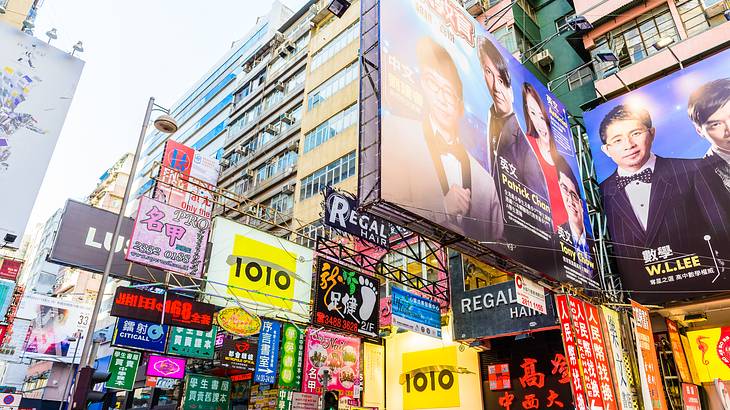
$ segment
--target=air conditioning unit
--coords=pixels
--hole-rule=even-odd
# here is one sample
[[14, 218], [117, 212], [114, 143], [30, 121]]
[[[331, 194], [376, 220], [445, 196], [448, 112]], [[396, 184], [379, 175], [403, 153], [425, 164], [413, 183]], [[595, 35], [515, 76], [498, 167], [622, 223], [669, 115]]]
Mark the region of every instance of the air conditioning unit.
[[277, 91], [283, 92], [284, 91], [286, 87], [284, 83], [281, 81], [277, 81], [274, 85], [274, 89]]
[[246, 72], [246, 74], [250, 73], [253, 68], [253, 62], [249, 62], [245, 64], [244, 64], [242, 68], [245, 74]]
[[551, 66], [554, 60], [552, 55], [549, 50], [543, 50], [532, 57], [531, 60], [532, 62], [542, 68], [545, 68]]
[[286, 114], [286, 113], [281, 115], [281, 121], [286, 124], [289, 125], [293, 124], [295, 121], [295, 120], [291, 114]]
[[278, 43], [280, 44], [284, 42], [286, 39], [283, 33], [282, 33], [278, 31], [274, 34], [274, 40]]
[[292, 165], [291, 165], [287, 167], [285, 171], [286, 174], [290, 174], [294, 172], [296, 170], [296, 166]]
[[244, 171], [244, 176], [249, 178], [253, 178], [255, 175], [255, 170], [251, 169], [248, 169]]
[[289, 183], [284, 185], [283, 184], [281, 192], [285, 194], [293, 194], [295, 191], [295, 184], [293, 183]]
[[243, 156], [247, 155], [248, 151], [248, 148], [244, 145], [239, 145], [235, 150], [236, 153], [242, 156]]
[[295, 140], [296, 141], [291, 141], [287, 146], [287, 150], [293, 152], [298, 152], [299, 148], [299, 141]]
[[296, 45], [290, 40], [288, 40], [283, 43], [282, 47], [288, 51], [290, 53], [292, 53], [296, 51]]
[[721, 14], [726, 11], [725, 2], [721, 1], [710, 6], [705, 9], [705, 13], [708, 19], [710, 19], [717, 16]]
[[276, 135], [279, 131], [277, 126], [273, 124], [269, 124], [265, 126], [264, 131], [268, 133]]
[[220, 160], [220, 164], [222, 167], [226, 167], [230, 165], [230, 160], [226, 158], [224, 158]]
[[277, 54], [281, 57], [279, 58], [285, 59], [290, 55], [289, 51], [284, 47], [279, 47], [277, 50]]
[[483, 5], [482, 0], [464, 0], [463, 3], [464, 7], [472, 16], [476, 17], [482, 14], [485, 10]]

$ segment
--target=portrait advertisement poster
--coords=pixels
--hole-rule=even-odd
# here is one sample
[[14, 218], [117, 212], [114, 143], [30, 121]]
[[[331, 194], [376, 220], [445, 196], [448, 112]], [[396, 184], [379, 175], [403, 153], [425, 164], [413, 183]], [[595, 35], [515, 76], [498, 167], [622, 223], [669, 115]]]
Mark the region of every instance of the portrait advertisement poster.
[[395, 0], [380, 3], [380, 74], [382, 82], [380, 160], [380, 180], [381, 199], [483, 245], [543, 273], [554, 280], [570, 281], [582, 287], [597, 288], [592, 235], [566, 108], [480, 24], [457, 2], [452, 0]]
[[372, 337], [379, 337], [379, 291], [380, 283], [378, 279], [333, 262], [320, 258], [317, 263], [316, 282], [316, 294], [313, 311], [314, 317], [312, 321], [314, 325], [327, 327], [353, 334]]
[[20, 31], [9, 25], [0, 25], [0, 32], [0, 135], [0, 184], [4, 197], [13, 199], [0, 202], [0, 239], [9, 233], [15, 235], [15, 239], [2, 245], [9, 248], [19, 248], [25, 228], [70, 106], [84, 65], [83, 61], [33, 36]]
[[391, 287], [392, 303], [392, 323], [402, 328], [436, 338], [441, 338], [441, 319], [440, 308], [437, 303], [397, 287]]
[[331, 377], [328, 386], [328, 390], [335, 390], [340, 392], [340, 396], [354, 397], [354, 386], [360, 384], [360, 339], [356, 337], [350, 337], [322, 330], [318, 330], [309, 328], [305, 340], [305, 352], [302, 391], [308, 393], [321, 394], [323, 391], [320, 379], [323, 374], [324, 370], [328, 370]]
[[312, 267], [315, 253], [310, 249], [251, 227], [228, 220], [218, 216], [214, 221], [211, 237], [212, 244], [207, 275], [208, 301], [219, 306], [244, 307], [249, 313], [268, 314], [274, 309], [279, 317], [291, 320], [308, 321], [310, 317], [309, 304], [312, 288]]
[[197, 277], [201, 277], [211, 220], [154, 200], [148, 197], [143, 197], [140, 202], [135, 225], [127, 252], [127, 260], [162, 269], [169, 270]]
[[111, 343], [115, 346], [126, 347], [155, 352], [164, 353], [167, 336], [169, 327], [166, 325], [119, 317], [112, 335]]
[[730, 275], [726, 268], [730, 257], [730, 146], [727, 137], [730, 114], [730, 76], [725, 68], [730, 64], [730, 51], [724, 51], [600, 105], [584, 114], [598, 181], [600, 185], [611, 243], [624, 289], [633, 291], [632, 298], [643, 303], [657, 303], [689, 297], [686, 291], [691, 291], [694, 298], [701, 291], [723, 290], [730, 286]]
[[[83, 346], [83, 339], [76, 336], [80, 334], [86, 336], [91, 314], [91, 306], [74, 301], [66, 300], [27, 292], [23, 297], [15, 319], [30, 319], [30, 329], [23, 349], [25, 357], [41, 360], [49, 360], [67, 363], [78, 363], [80, 359], [80, 350], [76, 348]], [[78, 350], [76, 357], [73, 353]]]

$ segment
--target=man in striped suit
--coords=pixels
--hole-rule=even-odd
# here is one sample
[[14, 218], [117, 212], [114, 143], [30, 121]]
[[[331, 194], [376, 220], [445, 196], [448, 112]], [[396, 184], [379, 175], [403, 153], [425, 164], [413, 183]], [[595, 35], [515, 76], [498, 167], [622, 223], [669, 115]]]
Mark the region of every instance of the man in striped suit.
[[[730, 229], [730, 200], [720, 178], [700, 160], [662, 158], [651, 151], [656, 132], [649, 113], [644, 109], [618, 104], [601, 121], [599, 132], [602, 142], [602, 149], [617, 165], [617, 170], [601, 184], [609, 231], [623, 276], [624, 287], [628, 289], [653, 291], [674, 289], [691, 290], [710, 290], [709, 284], [719, 279], [718, 271], [722, 271], [722, 258], [728, 258], [728, 233]], [[690, 269], [714, 267], [713, 273], [704, 273], [695, 281], [681, 275], [690, 272], [682, 257], [698, 255], [700, 263], [693, 262]], [[677, 295], [649, 293], [638, 298], [644, 301], [673, 299]]]

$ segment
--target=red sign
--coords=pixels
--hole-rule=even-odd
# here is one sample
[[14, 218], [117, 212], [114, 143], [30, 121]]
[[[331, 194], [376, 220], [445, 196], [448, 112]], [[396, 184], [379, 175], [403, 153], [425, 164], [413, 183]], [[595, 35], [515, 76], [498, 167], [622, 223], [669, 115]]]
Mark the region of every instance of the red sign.
[[648, 309], [635, 301], [631, 300], [634, 323], [634, 328], [637, 342], [636, 345], [640, 357], [643, 361], [643, 368], [640, 368], [641, 382], [644, 397], [647, 410], [664, 410], [668, 408], [666, 402], [661, 379], [650, 319]]
[[573, 325], [574, 335], [583, 371], [583, 376], [585, 383], [585, 390], [589, 408], [599, 407], [604, 409], [597, 367], [593, 352], [584, 303], [575, 297], [569, 296], [568, 298]]
[[213, 316], [216, 310], [216, 306], [171, 293], [164, 295], [133, 288], [117, 288], [110, 314], [115, 316], [141, 320], [149, 322], [160, 323], [164, 309], [164, 324], [200, 330], [209, 331], [212, 327]]
[[233, 382], [236, 382], [250, 380], [252, 379], [253, 373], [249, 372], [250, 373], [246, 373], [235, 375], [230, 376], [230, 380]]
[[700, 400], [698, 387], [696, 385], [687, 383], [682, 383], [682, 392], [683, 410], [701, 410]]
[[488, 376], [489, 386], [490, 390], [502, 390], [511, 388], [509, 365], [507, 362], [502, 364], [490, 365], [488, 367]]
[[2, 259], [0, 262], [0, 278], [7, 279], [15, 281], [21, 269], [23, 262], [19, 260]]
[[1, 347], [4, 343], [4, 340], [8, 330], [8, 325], [0, 325], [0, 345]]
[[613, 384], [609, 367], [606, 346], [601, 329], [600, 318], [598, 308], [590, 303], [584, 303], [592, 346], [601, 395], [604, 405], [604, 409], [609, 410], [616, 410], [618, 407], [613, 389]]
[[677, 325], [675, 322], [667, 318], [666, 321], [667, 329], [671, 345], [673, 355], [680, 378], [684, 382], [691, 382], [692, 380], [687, 359], [685, 355]]
[[556, 302], [563, 340], [565, 346], [565, 350], [568, 356], [567, 367], [571, 374], [572, 388], [577, 410], [587, 410], [586, 399], [583, 386], [583, 379], [580, 372], [580, 365], [577, 352], [570, 312], [568, 306], [567, 296], [563, 295], [556, 295]]

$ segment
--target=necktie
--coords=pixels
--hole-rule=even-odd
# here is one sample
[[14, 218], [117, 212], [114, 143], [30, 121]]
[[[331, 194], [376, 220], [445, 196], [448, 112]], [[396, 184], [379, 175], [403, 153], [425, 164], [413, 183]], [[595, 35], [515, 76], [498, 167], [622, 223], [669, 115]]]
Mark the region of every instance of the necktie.
[[619, 189], [623, 189], [629, 184], [634, 181], [640, 181], [646, 183], [651, 183], [652, 175], [653, 173], [651, 169], [648, 168], [636, 174], [628, 176], [617, 176], [617, 185]]

